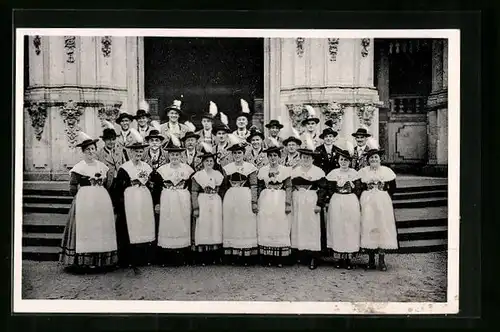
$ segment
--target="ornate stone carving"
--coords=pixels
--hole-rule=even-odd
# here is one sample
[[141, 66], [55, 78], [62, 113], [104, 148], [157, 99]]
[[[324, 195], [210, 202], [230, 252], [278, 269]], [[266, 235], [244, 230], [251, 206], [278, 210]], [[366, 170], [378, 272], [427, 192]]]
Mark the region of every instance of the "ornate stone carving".
[[301, 121], [305, 119], [307, 117], [308, 113], [303, 104], [287, 104], [286, 106], [288, 110], [291, 123], [292, 127], [298, 130], [300, 134], [304, 129], [301, 124]]
[[296, 51], [298, 56], [301, 57], [303, 56], [304, 52], [304, 46], [305, 38], [301, 37], [297, 37], [299, 38], [296, 38]]
[[373, 121], [374, 115], [377, 108], [376, 106], [369, 104], [365, 104], [358, 109], [357, 114], [359, 119], [362, 126], [370, 127]]
[[342, 118], [344, 114], [344, 107], [343, 105], [336, 102], [330, 102], [330, 103], [322, 105], [321, 109], [325, 118], [325, 121], [330, 120], [334, 121], [333, 122], [333, 126], [332, 128], [337, 131], [339, 131], [341, 126], [342, 120]]
[[47, 116], [47, 106], [41, 103], [32, 103], [27, 106], [27, 110], [30, 117], [32, 126], [34, 130], [35, 137], [40, 142], [42, 135]]
[[369, 52], [370, 40], [370, 38], [362, 38], [361, 40], [361, 44], [362, 48], [361, 53], [362, 57], [364, 57], [368, 56]]
[[75, 61], [74, 55], [76, 44], [76, 37], [74, 36], [65, 36], [64, 39], [64, 46], [66, 50], [67, 58], [67, 62], [70, 63], [74, 63]]
[[78, 133], [80, 130], [79, 124], [81, 115], [83, 114], [83, 107], [79, 105], [72, 100], [70, 100], [61, 106], [60, 113], [61, 116], [65, 125], [65, 133], [68, 140], [69, 146], [73, 148], [75, 146]]
[[329, 52], [330, 57], [330, 61], [336, 61], [336, 59], [338, 51], [339, 38], [328, 38]]
[[41, 37], [39, 35], [35, 35], [33, 39], [33, 44], [35, 48], [35, 54], [38, 55], [41, 53]]
[[104, 128], [104, 126], [103, 121], [106, 120], [112, 122], [110, 123], [114, 123], [119, 113], [119, 109], [121, 105], [122, 104], [115, 104], [117, 105], [105, 106], [98, 109], [98, 118], [100, 119], [102, 127]]
[[101, 49], [104, 57], [110, 57], [111, 53], [112, 37], [110, 36], [104, 36], [103, 38], [102, 36], [101, 42], [102, 46]]

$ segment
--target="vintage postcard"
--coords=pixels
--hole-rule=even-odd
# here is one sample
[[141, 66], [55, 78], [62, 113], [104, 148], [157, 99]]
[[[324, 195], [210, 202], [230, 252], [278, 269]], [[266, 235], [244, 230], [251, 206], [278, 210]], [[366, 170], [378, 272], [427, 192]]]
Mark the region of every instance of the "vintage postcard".
[[459, 300], [459, 145], [448, 142], [459, 142], [460, 30], [285, 30], [163, 29], [16, 29], [16, 155], [14, 249], [14, 312], [52, 313], [241, 313], [315, 314], [458, 314]]

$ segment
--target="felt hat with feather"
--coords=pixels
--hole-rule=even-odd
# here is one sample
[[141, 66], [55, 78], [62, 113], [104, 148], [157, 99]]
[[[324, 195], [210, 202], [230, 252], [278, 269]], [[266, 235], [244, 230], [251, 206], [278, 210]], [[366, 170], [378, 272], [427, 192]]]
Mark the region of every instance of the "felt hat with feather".
[[90, 145], [94, 144], [100, 140], [98, 139], [94, 139], [82, 131], [80, 131], [77, 136], [77, 138], [78, 144], [74, 145], [77, 147], [79, 147], [83, 150]]

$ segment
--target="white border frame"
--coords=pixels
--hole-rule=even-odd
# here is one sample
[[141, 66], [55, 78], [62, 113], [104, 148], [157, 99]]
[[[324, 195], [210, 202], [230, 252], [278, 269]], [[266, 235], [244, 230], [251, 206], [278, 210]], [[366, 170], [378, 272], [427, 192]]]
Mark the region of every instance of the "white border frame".
[[173, 37], [226, 37], [253, 38], [258, 37], [293, 38], [299, 36], [306, 38], [327, 38], [333, 36], [340, 38], [441, 38], [448, 39], [448, 165], [448, 240], [447, 303], [430, 302], [357, 302], [270, 302], [218, 301], [128, 301], [68, 300], [23, 300], [21, 283], [22, 279], [22, 201], [23, 173], [19, 171], [15, 174], [14, 215], [14, 247], [13, 312], [18, 313], [181, 313], [228, 313], [312, 314], [458, 314], [459, 304], [459, 181], [460, 159], [460, 137], [460, 30], [278, 30], [256, 29], [16, 29], [16, 62], [15, 130], [16, 136], [15, 149], [15, 170], [23, 170], [23, 111], [24, 95], [23, 91], [24, 49], [23, 36], [28, 35], [61, 36], [66, 35], [95, 36], [150, 36]]

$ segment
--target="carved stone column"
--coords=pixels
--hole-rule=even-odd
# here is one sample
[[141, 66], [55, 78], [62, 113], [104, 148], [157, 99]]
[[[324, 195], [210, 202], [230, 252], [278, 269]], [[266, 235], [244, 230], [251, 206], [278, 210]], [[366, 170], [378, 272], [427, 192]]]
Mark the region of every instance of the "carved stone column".
[[434, 40], [432, 47], [432, 92], [429, 97], [427, 102], [428, 114], [428, 161], [427, 165], [424, 169], [425, 172], [432, 175], [446, 175], [448, 160], [448, 91], [447, 87], [448, 79], [447, 75], [448, 67], [448, 49], [447, 40]]
[[[373, 40], [368, 38], [362, 39], [339, 39], [340, 38], [292, 38], [270, 39], [268, 44], [270, 56], [269, 69], [265, 71], [270, 79], [280, 79], [277, 83], [278, 91], [271, 92], [271, 87], [265, 98], [269, 97], [271, 101], [268, 105], [271, 109], [265, 114], [271, 118], [281, 115], [285, 126], [285, 132], [292, 124], [298, 131], [302, 130], [298, 124], [301, 118], [305, 116], [302, 109], [303, 105], [309, 104], [315, 109], [321, 121], [318, 131], [324, 129], [324, 121], [330, 118], [334, 118], [341, 136], [349, 138], [351, 133], [359, 126], [363, 125], [378, 138], [378, 108], [380, 104], [378, 94], [373, 84]], [[278, 103], [282, 106], [274, 109], [270, 103]]]
[[143, 51], [137, 49], [140, 45], [137, 37], [93, 36], [30, 36], [29, 41], [29, 85], [25, 94], [25, 166], [24, 172], [26, 180], [65, 180], [69, 178], [68, 171], [81, 157], [80, 151], [74, 147], [78, 131], [82, 130], [93, 137], [97, 137], [102, 134], [102, 119], [113, 121], [117, 114], [117, 108], [123, 105], [130, 113], [134, 114], [144, 88], [139, 82], [143, 71]]

